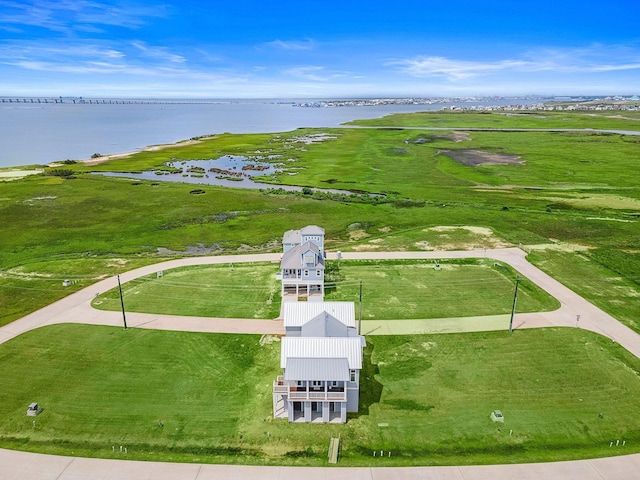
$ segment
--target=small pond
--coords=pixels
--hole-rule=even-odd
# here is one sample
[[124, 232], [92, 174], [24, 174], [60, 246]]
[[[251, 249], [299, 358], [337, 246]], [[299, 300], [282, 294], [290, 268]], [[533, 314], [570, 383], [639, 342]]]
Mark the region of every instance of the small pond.
[[[302, 187], [298, 186], [263, 183], [259, 181], [260, 177], [281, 172], [283, 168], [282, 164], [266, 162], [263, 159], [274, 160], [279, 156], [259, 157], [248, 158], [244, 156], [234, 155], [225, 155], [216, 159], [200, 160], [182, 160], [165, 163], [167, 168], [137, 173], [115, 172], [94, 172], [94, 174], [144, 180], [180, 182], [194, 184], [201, 184], [227, 187], [257, 189], [280, 188], [287, 191], [302, 191]], [[332, 189], [317, 189], [312, 189], [332, 193], [353, 194], [349, 191]]]

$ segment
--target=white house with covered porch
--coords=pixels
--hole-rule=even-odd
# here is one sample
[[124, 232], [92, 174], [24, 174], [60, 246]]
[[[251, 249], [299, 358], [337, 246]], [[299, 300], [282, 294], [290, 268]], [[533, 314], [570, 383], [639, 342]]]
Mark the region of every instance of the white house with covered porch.
[[303, 298], [310, 301], [322, 301], [324, 297], [324, 272], [325, 268], [324, 231], [321, 227], [311, 225], [298, 230], [290, 230], [285, 233], [283, 239], [283, 251], [280, 275], [282, 282], [282, 288], [281, 292], [283, 301], [296, 300]]
[[286, 333], [281, 345], [281, 367], [284, 373], [278, 376], [273, 386], [273, 405], [275, 418], [288, 418], [289, 422], [345, 423], [347, 412], [358, 412], [359, 379], [363, 356], [362, 352], [366, 340], [356, 332], [354, 314], [355, 309], [353, 302], [336, 302], [306, 303], [286, 304], [284, 322]]

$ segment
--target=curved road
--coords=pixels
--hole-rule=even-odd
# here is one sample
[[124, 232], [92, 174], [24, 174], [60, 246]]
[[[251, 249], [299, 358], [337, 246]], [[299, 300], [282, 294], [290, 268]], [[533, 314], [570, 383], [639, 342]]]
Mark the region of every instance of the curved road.
[[[73, 480], [171, 479], [200, 480], [223, 478], [252, 479], [279, 479], [305, 477], [310, 480], [319, 479], [346, 478], [359, 480], [406, 479], [497, 480], [515, 478], [527, 479], [552, 478], [556, 480], [623, 480], [640, 478], [640, 454], [589, 460], [535, 464], [453, 467], [355, 468], [258, 467], [252, 466], [201, 465], [93, 459], [44, 455], [0, 449], [0, 480], [42, 479]], [[473, 251], [428, 252], [342, 252], [342, 259], [432, 259], [486, 257], [505, 262], [559, 300], [562, 306], [556, 311], [515, 315], [514, 328], [530, 328], [556, 326], [576, 327], [576, 317], [580, 315], [579, 327], [602, 334], [619, 343], [636, 356], [640, 358], [640, 336], [636, 333], [529, 263], [519, 248]], [[113, 277], [102, 281], [0, 328], [0, 344], [32, 329], [58, 323], [77, 323], [122, 326], [122, 313], [94, 310], [90, 304], [96, 293], [106, 291], [117, 286], [117, 279]], [[281, 320], [222, 319], [127, 313], [127, 324], [132, 327], [172, 330], [235, 333], [284, 333]], [[280, 254], [184, 258], [144, 267], [124, 273], [119, 277], [125, 282], [162, 270], [191, 265], [268, 261], [279, 262]], [[496, 321], [496, 317], [477, 317], [469, 320], [463, 330], [503, 329], [508, 325], [508, 316], [501, 316]], [[436, 328], [427, 328], [428, 322], [404, 321], [403, 330], [438, 332], [445, 322], [430, 321]], [[365, 334], [391, 334], [389, 322], [363, 322]]]

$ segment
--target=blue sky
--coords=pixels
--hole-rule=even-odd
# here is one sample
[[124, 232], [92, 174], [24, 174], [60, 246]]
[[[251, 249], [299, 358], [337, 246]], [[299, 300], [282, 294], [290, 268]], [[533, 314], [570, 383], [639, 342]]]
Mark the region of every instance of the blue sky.
[[218, 1], [169, 0], [163, 3], [139, 0], [0, 0], [0, 96], [173, 97], [195, 98], [408, 97], [494, 95], [640, 95], [640, 0], [581, 1], [567, 0], [402, 1], [312, 1], [244, 0]]

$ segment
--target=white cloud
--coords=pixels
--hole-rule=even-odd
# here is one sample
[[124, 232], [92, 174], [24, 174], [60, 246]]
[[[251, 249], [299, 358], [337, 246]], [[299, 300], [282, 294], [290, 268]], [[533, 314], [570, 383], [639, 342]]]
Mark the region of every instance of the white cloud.
[[636, 49], [629, 47], [594, 45], [578, 49], [565, 49], [553, 48], [532, 50], [524, 53], [518, 57], [495, 60], [472, 60], [456, 59], [439, 56], [417, 56], [412, 58], [389, 61], [386, 66], [397, 67], [399, 71], [413, 77], [421, 78], [432, 77], [441, 77], [454, 82], [500, 73], [517, 73], [554, 72], [559, 74], [574, 73], [587, 73], [610, 72], [640, 69], [640, 52]]
[[186, 60], [186, 58], [180, 55], [171, 53], [167, 47], [150, 46], [143, 42], [138, 41], [136, 42], [132, 42], [132, 45], [146, 56], [146, 57], [163, 60], [166, 60], [173, 63], [184, 63]]
[[299, 66], [290, 68], [285, 70], [284, 74], [292, 77], [315, 82], [330, 82], [334, 80], [352, 76], [347, 72], [328, 72], [325, 67], [309, 65], [307, 66]]
[[285, 71], [286, 74], [294, 77], [303, 79], [307, 80], [324, 82], [330, 80], [330, 77], [320, 75], [318, 74], [324, 71], [324, 67], [318, 66], [300, 66], [291, 68]]
[[137, 29], [146, 23], [147, 19], [167, 16], [171, 12], [165, 5], [154, 5], [148, 6], [132, 2], [106, 3], [93, 0], [28, 0], [21, 2], [0, 0], [0, 24], [11, 25], [18, 27], [31, 26], [39, 27], [54, 31], [68, 33], [75, 30], [87, 32], [95, 32], [102, 31], [101, 26], [116, 26], [129, 29]]
[[482, 62], [458, 60], [454, 60], [443, 57], [418, 57], [411, 59], [389, 62], [388, 65], [398, 65], [403, 72], [416, 77], [443, 76], [451, 80], [461, 80], [493, 72], [511, 69], [516, 69], [525, 67], [527, 62], [511, 60], [504, 60], [496, 62]]
[[262, 44], [266, 47], [292, 51], [306, 51], [315, 49], [315, 42], [309, 39], [301, 41], [285, 41], [278, 39]]

